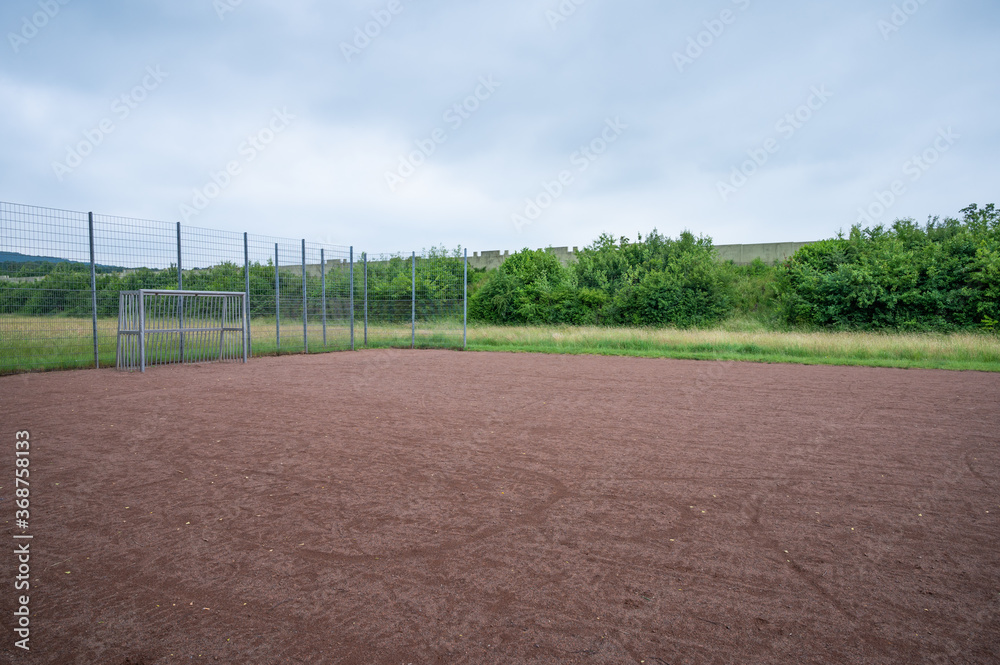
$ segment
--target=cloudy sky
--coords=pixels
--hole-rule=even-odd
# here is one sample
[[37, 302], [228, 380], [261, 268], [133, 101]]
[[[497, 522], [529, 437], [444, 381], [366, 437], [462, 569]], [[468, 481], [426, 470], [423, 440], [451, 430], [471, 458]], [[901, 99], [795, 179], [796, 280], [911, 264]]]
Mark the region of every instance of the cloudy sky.
[[811, 240], [827, 237], [856, 223], [953, 214], [970, 203], [1000, 202], [1000, 85], [1000, 3], [994, 0], [847, 0], [841, 2], [628, 0], [507, 0], [503, 2], [424, 0], [146, 0], [5, 0], [0, 7], [0, 200], [354, 245], [369, 251], [402, 251], [442, 244], [478, 250], [589, 244], [601, 231], [631, 237], [654, 228], [673, 236], [686, 229], [712, 236], [717, 244]]

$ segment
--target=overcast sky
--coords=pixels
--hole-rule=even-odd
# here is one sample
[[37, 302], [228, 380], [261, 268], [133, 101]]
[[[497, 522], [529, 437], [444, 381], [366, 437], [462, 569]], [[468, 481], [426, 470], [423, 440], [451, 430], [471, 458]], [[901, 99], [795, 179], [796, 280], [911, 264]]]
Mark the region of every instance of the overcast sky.
[[588, 244], [602, 232], [633, 237], [654, 227], [673, 237], [685, 229], [711, 236], [717, 244], [813, 240], [831, 236], [855, 223], [955, 214], [969, 203], [1000, 202], [1000, 38], [1000, 4], [995, 0], [843, 0], [839, 2], [628, 0], [508, 0], [504, 2], [411, 0], [149, 0], [5, 0], [0, 7], [0, 200], [352, 245], [371, 252], [463, 245], [471, 251]]

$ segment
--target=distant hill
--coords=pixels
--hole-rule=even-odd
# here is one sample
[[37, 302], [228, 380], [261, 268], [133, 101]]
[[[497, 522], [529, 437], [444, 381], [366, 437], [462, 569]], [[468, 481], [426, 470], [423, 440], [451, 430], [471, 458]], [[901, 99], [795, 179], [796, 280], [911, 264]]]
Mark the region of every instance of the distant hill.
[[[47, 256], [27, 255], [16, 252], [0, 251], [0, 275], [7, 275], [20, 277], [37, 276], [42, 276], [51, 272], [57, 264], [69, 264], [75, 269], [79, 268], [89, 270], [89, 262], [72, 261], [60, 258]], [[118, 272], [123, 271], [124, 268], [109, 265], [97, 264], [96, 269], [99, 273]]]
[[0, 262], [29, 263], [29, 262], [40, 263], [49, 263], [72, 262], [65, 259], [57, 258], [53, 257], [26, 255], [16, 252], [12, 252], [0, 251]]

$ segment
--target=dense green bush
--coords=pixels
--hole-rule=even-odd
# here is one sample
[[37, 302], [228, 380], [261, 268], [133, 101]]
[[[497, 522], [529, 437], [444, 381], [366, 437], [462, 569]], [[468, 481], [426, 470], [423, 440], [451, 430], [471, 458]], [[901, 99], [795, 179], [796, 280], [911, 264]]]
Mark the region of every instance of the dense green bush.
[[758, 258], [748, 265], [736, 265], [730, 260], [723, 264], [725, 279], [729, 286], [728, 290], [730, 307], [729, 317], [746, 323], [753, 322], [759, 327], [771, 329], [784, 327], [786, 322], [780, 309], [779, 279], [783, 271], [783, 266], [766, 264]]
[[781, 301], [788, 322], [846, 329], [887, 329], [946, 330], [986, 325], [1000, 316], [1000, 215], [992, 204], [981, 210], [974, 205], [962, 210], [963, 219], [932, 219], [922, 226], [908, 219], [896, 221], [891, 227], [853, 228], [847, 235], [805, 246], [785, 263], [780, 285]]
[[636, 284], [627, 286], [615, 297], [619, 323], [642, 326], [647, 325], [658, 326], [671, 325], [685, 327], [712, 324], [729, 314], [728, 286], [718, 263], [710, 256], [706, 259], [700, 254], [685, 254], [663, 269], [649, 272]]
[[569, 324], [671, 325], [688, 326], [713, 323], [728, 313], [728, 287], [726, 269], [715, 259], [710, 238], [696, 238], [686, 231], [676, 241], [654, 232], [633, 242], [604, 235], [579, 253], [577, 263], [566, 269], [550, 251], [524, 249], [508, 258], [475, 293], [470, 304], [470, 315], [475, 320], [500, 324], [564, 323]]
[[961, 211], [961, 219], [932, 219], [923, 226], [904, 218], [887, 227], [852, 228], [849, 234], [805, 246], [781, 266], [768, 266], [759, 261], [745, 267], [717, 261], [710, 238], [697, 238], [686, 231], [674, 240], [655, 232], [634, 241], [603, 235], [578, 254], [578, 261], [569, 268], [560, 266], [554, 255], [541, 251], [519, 251], [490, 276], [475, 295], [470, 311], [472, 318], [493, 323], [595, 323], [637, 326], [706, 326], [728, 318], [750, 320], [765, 326], [809, 326], [842, 329], [947, 330], [982, 328], [996, 331], [1000, 321], [1000, 214], [992, 204], [983, 208], [973, 205]]
[[602, 285], [609, 298], [609, 304], [604, 308], [603, 318], [607, 323], [640, 326], [658, 326], [671, 325], [684, 327], [711, 324], [724, 317], [729, 312], [729, 285], [724, 266], [717, 261], [710, 238], [698, 237], [685, 230], [677, 240], [664, 237], [655, 230], [644, 239], [640, 235], [634, 244], [624, 237], [616, 243], [606, 236], [584, 250], [574, 268], [581, 284]]
[[579, 325], [596, 322], [596, 313], [605, 302], [604, 294], [595, 289], [579, 288], [572, 272], [564, 267], [554, 255], [548, 251], [525, 249], [510, 256], [476, 291], [470, 299], [469, 314], [472, 319], [495, 324], [530, 324], [559, 323]]

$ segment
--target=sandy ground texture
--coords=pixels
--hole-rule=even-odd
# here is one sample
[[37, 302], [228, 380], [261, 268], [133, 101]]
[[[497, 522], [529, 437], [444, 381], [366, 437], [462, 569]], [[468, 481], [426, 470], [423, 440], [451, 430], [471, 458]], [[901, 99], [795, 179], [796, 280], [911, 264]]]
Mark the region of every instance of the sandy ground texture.
[[[446, 351], [368, 351], [261, 359], [244, 364], [157, 367], [143, 375], [93, 370], [0, 377], [0, 538], [0, 663], [141, 665], [180, 663], [510, 664], [515, 663], [1000, 663], [1000, 374]], [[15, 431], [30, 431], [30, 522], [27, 531], [15, 525]], [[18, 534], [30, 534], [30, 592], [16, 591]], [[30, 595], [30, 652], [15, 647], [19, 595]]]

